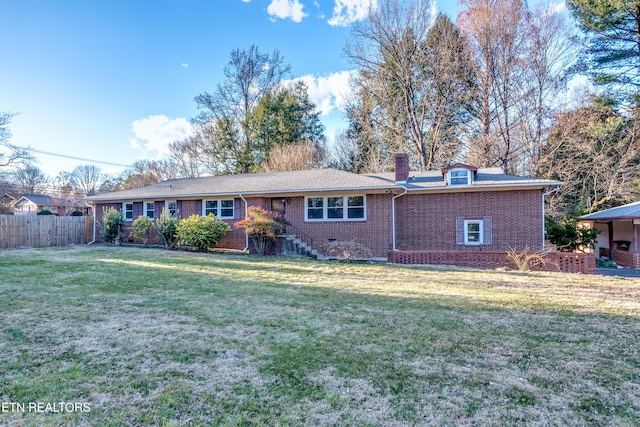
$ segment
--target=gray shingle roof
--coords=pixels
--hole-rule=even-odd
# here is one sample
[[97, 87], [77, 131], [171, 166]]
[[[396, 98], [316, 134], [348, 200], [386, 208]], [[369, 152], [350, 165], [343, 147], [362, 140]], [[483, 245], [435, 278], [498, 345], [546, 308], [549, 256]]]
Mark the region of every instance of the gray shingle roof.
[[170, 198], [190, 196], [225, 195], [237, 195], [295, 193], [348, 190], [353, 191], [380, 190], [397, 188], [394, 182], [382, 178], [356, 174], [333, 169], [313, 169], [315, 170], [228, 175], [169, 180], [156, 184], [141, 188], [105, 194], [88, 198], [93, 201], [120, 200], [143, 198]]
[[[89, 197], [90, 202], [147, 199], [167, 199], [182, 197], [222, 196], [241, 194], [245, 195], [294, 194], [339, 191], [359, 191], [412, 190], [437, 190], [446, 186], [441, 171], [413, 172], [405, 185], [395, 183], [395, 173], [365, 174], [358, 174], [332, 169], [315, 169], [300, 171], [228, 175], [169, 180], [145, 187]], [[535, 185], [540, 187], [560, 185], [560, 182], [508, 175], [504, 174], [499, 168], [479, 169], [474, 182], [470, 187]]]
[[640, 218], [640, 202], [637, 202], [625, 205], [608, 209], [598, 212], [582, 216], [581, 219], [588, 220], [602, 220], [621, 219], [625, 219]]

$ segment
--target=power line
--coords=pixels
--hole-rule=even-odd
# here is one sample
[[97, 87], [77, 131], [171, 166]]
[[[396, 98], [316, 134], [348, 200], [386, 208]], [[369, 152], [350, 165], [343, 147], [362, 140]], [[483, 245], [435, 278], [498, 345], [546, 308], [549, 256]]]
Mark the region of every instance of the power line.
[[131, 165], [127, 165], [116, 163], [84, 158], [80, 157], [57, 153], [50, 152], [42, 150], [35, 149], [30, 147], [25, 147], [13, 145], [5, 142], [1, 144], [10, 148], [23, 150], [26, 151], [57, 157], [86, 162], [105, 165], [123, 167], [131, 167]]

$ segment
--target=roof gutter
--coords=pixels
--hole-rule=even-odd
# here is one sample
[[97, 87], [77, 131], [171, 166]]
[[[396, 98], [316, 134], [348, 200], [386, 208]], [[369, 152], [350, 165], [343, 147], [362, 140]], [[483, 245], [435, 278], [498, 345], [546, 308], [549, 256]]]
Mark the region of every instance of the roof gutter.
[[[243, 200], [245, 207], [245, 219], [248, 218], [248, 203], [247, 201], [242, 194], [238, 193], [239, 197]], [[249, 235], [245, 233], [245, 249], [244, 247], [243, 251], [248, 251], [249, 249]]]
[[546, 228], [545, 225], [545, 197], [559, 190], [559, 186], [555, 188], [554, 189], [547, 192], [543, 193], [542, 198], [542, 251], [545, 251]]
[[396, 224], [395, 203], [396, 199], [401, 197], [407, 194], [408, 190], [404, 187], [404, 192], [400, 194], [393, 197], [392, 198], [392, 250], [396, 252]]

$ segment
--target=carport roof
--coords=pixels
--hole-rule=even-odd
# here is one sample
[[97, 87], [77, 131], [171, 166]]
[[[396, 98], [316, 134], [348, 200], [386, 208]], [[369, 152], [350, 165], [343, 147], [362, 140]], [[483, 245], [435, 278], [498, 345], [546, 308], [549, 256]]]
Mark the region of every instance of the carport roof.
[[640, 202], [637, 202], [625, 205], [608, 209], [598, 212], [582, 216], [580, 219], [587, 220], [603, 220], [626, 219], [631, 219], [640, 218]]

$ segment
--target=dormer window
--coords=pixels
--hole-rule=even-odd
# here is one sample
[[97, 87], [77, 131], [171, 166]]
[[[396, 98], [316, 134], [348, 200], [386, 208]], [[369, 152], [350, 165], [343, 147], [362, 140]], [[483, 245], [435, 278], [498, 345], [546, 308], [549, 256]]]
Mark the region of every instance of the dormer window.
[[471, 185], [471, 170], [465, 169], [453, 169], [448, 172], [448, 185]]

